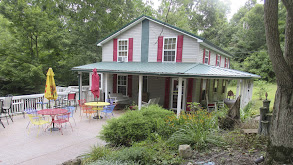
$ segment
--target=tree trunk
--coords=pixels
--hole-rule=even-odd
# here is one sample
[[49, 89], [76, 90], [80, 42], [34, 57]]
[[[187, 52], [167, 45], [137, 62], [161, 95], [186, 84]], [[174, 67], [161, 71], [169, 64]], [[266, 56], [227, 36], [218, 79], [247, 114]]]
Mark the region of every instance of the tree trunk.
[[277, 89], [275, 97], [275, 101], [274, 105], [273, 114], [270, 127], [270, 138], [266, 158], [266, 164], [293, 164], [293, 82], [292, 57], [293, 51], [290, 51], [293, 49], [292, 45], [293, 29], [292, 22], [293, 14], [292, 10], [293, 4], [293, 0], [283, 0], [283, 3], [287, 10], [286, 28], [285, 45], [285, 54], [283, 54], [280, 46], [278, 26], [278, 0], [265, 0], [264, 8], [265, 8], [265, 18], [266, 41], [267, 43], [269, 56], [272, 62], [274, 72], [276, 73], [277, 85]]

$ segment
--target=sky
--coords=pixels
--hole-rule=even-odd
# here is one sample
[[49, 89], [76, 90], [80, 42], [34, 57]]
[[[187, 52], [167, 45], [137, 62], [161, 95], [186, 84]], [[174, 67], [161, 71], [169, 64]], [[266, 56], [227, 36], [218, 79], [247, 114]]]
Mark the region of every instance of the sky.
[[[240, 7], [244, 6], [244, 5], [247, 0], [230, 0], [230, 14], [228, 14], [228, 19], [229, 21], [236, 12], [237, 12]], [[154, 7], [156, 9], [157, 9], [161, 2], [161, 0], [149, 0], [152, 1], [154, 4], [153, 8]], [[263, 0], [257, 0], [259, 4], [260, 3], [264, 3], [260, 1], [262, 1]], [[221, 1], [225, 2], [228, 0], [222, 0]]]

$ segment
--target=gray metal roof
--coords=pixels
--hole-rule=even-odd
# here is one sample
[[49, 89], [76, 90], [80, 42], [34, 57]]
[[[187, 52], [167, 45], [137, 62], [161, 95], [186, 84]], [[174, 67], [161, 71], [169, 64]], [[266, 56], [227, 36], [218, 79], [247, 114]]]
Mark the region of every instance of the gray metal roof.
[[253, 74], [245, 72], [224, 68], [197, 63], [163, 63], [151, 62], [147, 63], [135, 62], [101, 62], [75, 67], [71, 69], [74, 71], [91, 72], [95, 67], [99, 72], [114, 73], [137, 74], [150, 75], [173, 76], [190, 77], [194, 77], [217, 78], [260, 78], [260, 76]]

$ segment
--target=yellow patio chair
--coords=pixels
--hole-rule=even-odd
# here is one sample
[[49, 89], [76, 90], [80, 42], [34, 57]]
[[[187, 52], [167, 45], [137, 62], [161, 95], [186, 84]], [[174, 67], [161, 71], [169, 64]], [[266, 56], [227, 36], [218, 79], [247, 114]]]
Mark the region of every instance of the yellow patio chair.
[[[38, 131], [37, 136], [38, 136], [41, 124], [42, 125], [43, 125], [51, 123], [50, 121], [47, 121], [43, 119], [43, 117], [30, 114], [28, 114], [28, 116], [30, 120], [31, 124], [39, 126], [38, 127]], [[29, 126], [28, 133], [29, 134], [30, 132], [30, 128]]]

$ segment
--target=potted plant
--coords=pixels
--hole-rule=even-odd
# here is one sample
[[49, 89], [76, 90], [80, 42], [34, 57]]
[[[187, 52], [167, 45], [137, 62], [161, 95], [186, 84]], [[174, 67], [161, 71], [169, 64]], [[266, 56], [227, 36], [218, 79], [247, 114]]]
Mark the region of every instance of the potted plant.
[[134, 100], [131, 105], [129, 107], [130, 110], [135, 110], [139, 107], [135, 104]]

